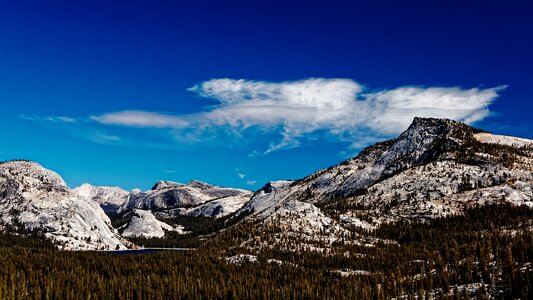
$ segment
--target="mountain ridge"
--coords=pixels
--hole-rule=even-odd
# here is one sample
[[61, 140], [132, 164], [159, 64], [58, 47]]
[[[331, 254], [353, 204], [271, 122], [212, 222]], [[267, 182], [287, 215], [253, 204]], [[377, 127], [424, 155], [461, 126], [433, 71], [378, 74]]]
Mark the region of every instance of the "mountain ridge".
[[[491, 134], [453, 120], [428, 118], [415, 118], [409, 128], [396, 138], [376, 143], [362, 150], [357, 156], [299, 179], [268, 182], [256, 192], [220, 187], [194, 180], [186, 184], [158, 180], [150, 190], [129, 192], [113, 187], [98, 187], [87, 184], [71, 190], [59, 175], [30, 161], [0, 162], [0, 210], [7, 213], [16, 208], [15, 218], [9, 218], [14, 214], [4, 213], [3, 225], [13, 225], [12, 220], [21, 220], [25, 228], [41, 230], [64, 249], [90, 249], [134, 246], [121, 239], [102, 209], [108, 207], [105, 213], [123, 218], [122, 226], [131, 226], [129, 230], [121, 229], [131, 236], [164, 238], [168, 232], [193, 234], [180, 224], [182, 217], [192, 218], [186, 222], [195, 222], [196, 218], [221, 219], [213, 233], [224, 228], [231, 230], [234, 225], [249, 223], [258, 232], [265, 232], [253, 238], [239, 241], [239, 245], [274, 247], [289, 240], [293, 243], [329, 251], [347, 236], [355, 237], [357, 243], [373, 244], [380, 241], [373, 240], [358, 231], [373, 230], [384, 224], [407, 219], [423, 220], [459, 214], [476, 205], [508, 203], [533, 207], [533, 140]], [[98, 221], [97, 235], [90, 233], [94, 225], [88, 226], [88, 216]], [[61, 224], [80, 218], [72, 229]], [[35, 202], [47, 205], [38, 209], [29, 204]], [[62, 216], [61, 209], [77, 207], [69, 210]], [[154, 230], [142, 231], [144, 224]], [[322, 247], [311, 246], [319, 242]], [[52, 199], [61, 199], [56, 204]], [[44, 217], [39, 210], [46, 212]]]
[[[274, 236], [275, 241], [293, 238], [308, 229], [311, 220], [298, 212], [300, 208], [311, 204], [310, 211], [316, 210], [321, 212], [321, 224], [330, 224], [329, 229], [357, 227], [366, 230], [379, 227], [383, 223], [396, 222], [403, 219], [430, 219], [458, 214], [473, 206], [508, 202], [518, 205], [533, 206], [533, 141], [518, 138], [495, 136], [454, 120], [426, 118], [415, 118], [411, 126], [397, 138], [375, 144], [364, 149], [360, 154], [337, 165], [318, 171], [299, 180], [283, 182], [278, 187], [268, 184], [254, 194], [249, 202], [237, 212], [237, 216], [247, 214], [246, 220], [267, 231], [279, 231]], [[342, 233], [319, 234], [325, 230], [319, 225], [313, 234], [307, 236], [315, 241], [330, 240], [329, 247], [336, 241], [342, 240]], [[279, 211], [288, 211], [287, 215], [300, 217], [293, 220], [275, 218]], [[251, 239], [240, 243], [258, 244]], [[509, 141], [515, 141], [514, 146], [509, 145]]]

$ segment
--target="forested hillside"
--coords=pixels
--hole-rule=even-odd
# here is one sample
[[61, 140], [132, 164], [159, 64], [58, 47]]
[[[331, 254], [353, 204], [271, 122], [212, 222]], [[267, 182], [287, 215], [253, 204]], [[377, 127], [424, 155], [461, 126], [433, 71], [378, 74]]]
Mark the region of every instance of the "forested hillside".
[[[385, 299], [397, 297], [408, 299], [413, 296], [459, 299], [473, 297], [513, 298], [530, 299], [533, 288], [533, 209], [508, 205], [471, 208], [464, 215], [438, 219], [428, 222], [405, 222], [392, 226], [384, 226], [369, 234], [386, 242], [373, 247], [339, 245], [346, 251], [325, 255], [314, 252], [288, 252], [274, 249], [251, 253], [248, 248], [230, 247], [245, 236], [252, 234], [244, 223], [224, 232], [211, 241], [196, 249], [187, 252], [165, 251], [147, 254], [118, 255], [107, 252], [68, 252], [55, 250], [52, 244], [36, 235], [23, 238], [5, 233], [0, 238], [0, 298], [19, 299], [113, 299], [120, 298], [243, 299], [297, 299], [308, 298], [331, 299], [360, 299], [364, 298]], [[239, 254], [251, 254], [237, 259]]]

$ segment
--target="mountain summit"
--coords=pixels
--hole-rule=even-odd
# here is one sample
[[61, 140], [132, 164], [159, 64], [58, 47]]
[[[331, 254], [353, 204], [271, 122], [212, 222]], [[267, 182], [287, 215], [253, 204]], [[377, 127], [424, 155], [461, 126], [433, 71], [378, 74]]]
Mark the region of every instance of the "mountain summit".
[[240, 216], [246, 215], [249, 220], [258, 220], [268, 227], [279, 226], [284, 228], [279, 235], [289, 235], [309, 231], [308, 239], [336, 241], [343, 234], [344, 230], [354, 226], [366, 229], [376, 228], [385, 222], [394, 222], [404, 219], [420, 219], [441, 217], [459, 213], [476, 205], [507, 202], [519, 205], [533, 206], [533, 141], [524, 139], [493, 135], [452, 120], [428, 118], [415, 118], [410, 127], [397, 138], [378, 143], [363, 150], [358, 156], [326, 169], [321, 170], [302, 179], [291, 182], [272, 183], [259, 190], [243, 208], [236, 213]]

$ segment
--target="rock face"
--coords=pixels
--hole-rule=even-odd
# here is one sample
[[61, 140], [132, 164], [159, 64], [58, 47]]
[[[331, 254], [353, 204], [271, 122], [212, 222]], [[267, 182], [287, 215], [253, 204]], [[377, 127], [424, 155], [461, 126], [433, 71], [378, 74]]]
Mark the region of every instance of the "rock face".
[[127, 200], [118, 211], [124, 213], [136, 209], [157, 211], [159, 215], [171, 216], [174, 215], [182, 215], [212, 217], [220, 217], [225, 216], [239, 209], [251, 197], [252, 193], [246, 190], [219, 187], [198, 181], [192, 181], [186, 184], [182, 184], [168, 181], [160, 181], [155, 184], [151, 190], [144, 192], [132, 192]]
[[246, 203], [248, 202], [252, 194], [251, 192], [247, 192], [234, 196], [225, 197], [220, 199], [210, 201], [189, 209], [183, 210], [181, 214], [193, 217], [206, 217], [219, 218], [227, 216], [233, 213], [242, 207]]
[[174, 231], [180, 234], [185, 233], [182, 227], [172, 227], [163, 222], [163, 221], [181, 216], [219, 218], [224, 217], [238, 210], [253, 196], [251, 191], [229, 188], [225, 188], [197, 181], [192, 181], [186, 184], [167, 181], [159, 181], [149, 190], [145, 192], [133, 190], [118, 211], [120, 218], [129, 220], [127, 225], [123, 229], [122, 235], [126, 237], [139, 237], [150, 238], [155, 237], [159, 238], [164, 237], [166, 232]]
[[[288, 218], [275, 218], [280, 227], [294, 227], [293, 233], [315, 227], [317, 232], [329, 232], [333, 240], [342, 234], [342, 227], [374, 228], [383, 222], [395, 221], [405, 218], [433, 218], [462, 212], [466, 208], [479, 204], [510, 202], [515, 204], [533, 206], [533, 140], [493, 135], [452, 120], [425, 118], [415, 118], [410, 127], [397, 138], [375, 144], [362, 151], [359, 155], [340, 164], [317, 172], [298, 181], [270, 183], [254, 194], [251, 200], [235, 215], [248, 214], [247, 218], [261, 221], [263, 225], [280, 213], [301, 219], [294, 223]], [[294, 224], [307, 224], [300, 229]], [[320, 226], [311, 226], [316, 223], [319, 219]]]
[[118, 187], [94, 186], [90, 184], [86, 183], [72, 190], [78, 195], [94, 201], [99, 204], [106, 214], [112, 213], [116, 213], [122, 204], [126, 202], [130, 193]]
[[97, 203], [80, 196], [69, 188], [60, 176], [36, 163], [27, 161], [12, 161], [0, 163], [0, 211], [2, 215], [0, 221], [2, 227], [28, 230], [41, 232], [55, 243], [59, 249], [74, 250], [125, 249], [127, 244], [112, 227], [109, 219]]
[[167, 224], [156, 219], [154, 215], [149, 211], [135, 209], [128, 213], [128, 222], [123, 226], [122, 230], [122, 236], [127, 237], [158, 238], [164, 237], [166, 231], [176, 231], [181, 234], [186, 233], [183, 231], [183, 227], [173, 227]]

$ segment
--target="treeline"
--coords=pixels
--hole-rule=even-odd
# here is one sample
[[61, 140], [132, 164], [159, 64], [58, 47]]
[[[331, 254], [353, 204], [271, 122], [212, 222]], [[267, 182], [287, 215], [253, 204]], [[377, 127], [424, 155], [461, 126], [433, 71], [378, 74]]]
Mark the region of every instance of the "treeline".
[[[526, 207], [501, 205], [473, 208], [462, 215], [425, 222], [404, 222], [397, 225], [387, 225], [367, 234], [376, 241], [372, 247], [350, 243], [350, 239], [357, 240], [356, 236], [347, 236], [344, 243], [334, 244], [333, 252], [325, 254], [308, 251], [287, 251], [283, 249], [294, 247], [294, 241], [287, 241], [285, 246], [269, 241], [270, 233], [256, 231], [254, 224], [242, 223], [220, 233], [197, 250], [185, 252], [172, 251], [132, 255], [117, 255], [98, 252], [64, 252], [53, 250], [47, 242], [37, 235], [27, 238], [14, 235], [0, 235], [0, 299], [139, 299], [144, 298], [181, 299], [389, 299], [394, 297], [452, 299], [493, 297], [515, 299], [531, 299], [533, 291], [533, 235], [530, 230], [533, 225], [533, 210]], [[257, 234], [263, 234], [262, 238], [273, 247], [254, 251], [240, 245]], [[225, 257], [243, 253], [256, 254], [260, 260], [256, 263], [228, 264]], [[285, 263], [273, 262], [268, 259], [277, 259]], [[346, 276], [342, 276], [339, 270], [344, 270]], [[359, 270], [351, 275], [349, 270]]]
[[216, 253], [212, 253], [201, 250], [185, 253], [172, 251], [138, 255], [117, 255], [93, 252], [61, 252], [49, 249], [35, 249], [15, 247], [2, 247], [0, 251], [3, 259], [0, 264], [0, 299], [170, 299], [286, 299], [319, 298], [323, 295], [338, 297], [349, 295], [353, 297], [364, 296], [357, 291], [357, 287], [366, 285], [366, 279], [330, 278], [317, 271], [307, 271], [303, 268], [286, 265], [279, 265], [262, 261], [257, 264], [230, 265]]

